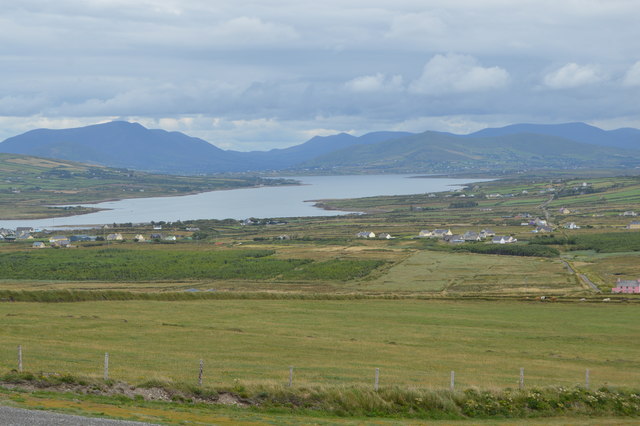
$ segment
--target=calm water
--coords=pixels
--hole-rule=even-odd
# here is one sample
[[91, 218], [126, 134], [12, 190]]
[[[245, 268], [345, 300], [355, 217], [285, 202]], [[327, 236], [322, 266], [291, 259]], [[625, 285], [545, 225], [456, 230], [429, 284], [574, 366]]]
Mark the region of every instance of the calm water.
[[349, 198], [382, 195], [398, 195], [426, 193], [450, 190], [454, 186], [465, 184], [471, 180], [443, 178], [413, 178], [409, 175], [359, 175], [357, 176], [314, 176], [293, 178], [305, 184], [300, 186], [269, 187], [251, 188], [210, 192], [185, 196], [131, 199], [87, 205], [85, 206], [109, 209], [95, 213], [62, 218], [34, 220], [10, 220], [0, 221], [0, 227], [13, 228], [20, 226], [30, 226], [36, 228], [44, 228], [115, 223], [188, 220], [193, 219], [223, 219], [227, 218], [242, 219], [250, 217], [267, 218], [305, 216], [328, 216], [344, 214], [346, 212], [328, 211], [313, 207], [313, 200], [332, 198]]

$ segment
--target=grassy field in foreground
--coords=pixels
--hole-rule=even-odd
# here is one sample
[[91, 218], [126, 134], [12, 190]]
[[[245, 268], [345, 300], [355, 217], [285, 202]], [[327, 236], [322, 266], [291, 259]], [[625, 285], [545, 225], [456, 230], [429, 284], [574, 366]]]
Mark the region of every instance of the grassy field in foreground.
[[205, 383], [215, 385], [286, 383], [290, 366], [294, 366], [294, 384], [365, 385], [373, 383], [374, 369], [380, 368], [380, 384], [440, 388], [448, 386], [450, 370], [456, 370], [456, 381], [459, 386], [500, 387], [517, 385], [519, 368], [524, 367], [527, 386], [582, 384], [586, 368], [590, 369], [592, 387], [604, 384], [634, 386], [640, 379], [640, 347], [638, 343], [640, 306], [619, 304], [565, 304], [513, 302], [386, 300], [305, 301], [298, 300], [221, 300], [217, 301], [171, 302], [138, 301], [43, 304], [35, 303], [1, 303], [0, 310], [3, 326], [0, 332], [0, 369], [7, 371], [16, 367], [16, 346], [21, 343], [24, 353], [24, 368], [30, 371], [101, 375], [104, 352], [110, 352], [111, 378], [137, 383], [151, 379], [172, 380], [196, 383], [199, 359], [205, 362]]

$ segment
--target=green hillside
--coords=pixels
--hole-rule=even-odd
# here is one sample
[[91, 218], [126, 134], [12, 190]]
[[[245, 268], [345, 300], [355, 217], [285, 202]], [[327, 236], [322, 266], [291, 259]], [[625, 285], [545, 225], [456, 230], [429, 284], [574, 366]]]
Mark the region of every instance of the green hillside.
[[306, 168], [344, 170], [374, 170], [402, 172], [407, 171], [439, 172], [473, 170], [486, 171], [519, 170], [537, 168], [571, 168], [634, 167], [640, 165], [640, 151], [605, 147], [576, 142], [554, 136], [534, 134], [520, 134], [491, 137], [477, 137], [471, 138], [435, 132], [426, 132], [421, 134], [370, 145], [362, 145], [334, 152], [317, 158], [304, 164]]
[[55, 205], [83, 204], [113, 199], [148, 197], [185, 194], [223, 189], [237, 188], [265, 184], [273, 185], [283, 181], [267, 180], [255, 177], [239, 178], [182, 176], [153, 174], [123, 169], [117, 169], [59, 160], [54, 160], [15, 154], [0, 154], [0, 219], [17, 219], [62, 216], [90, 212], [91, 210], [79, 207], [67, 208], [50, 206]]

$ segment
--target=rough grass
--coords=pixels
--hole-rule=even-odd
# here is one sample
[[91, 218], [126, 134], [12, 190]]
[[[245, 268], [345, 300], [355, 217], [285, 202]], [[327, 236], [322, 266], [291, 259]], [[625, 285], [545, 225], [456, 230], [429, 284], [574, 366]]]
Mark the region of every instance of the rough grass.
[[273, 257], [274, 251], [254, 249], [216, 250], [148, 250], [113, 248], [99, 248], [101, 249], [17, 251], [0, 253], [0, 268], [4, 279], [39, 280], [96, 281], [132, 282], [141, 281], [207, 279], [248, 279], [261, 280], [278, 278], [287, 279], [318, 280], [318, 279], [345, 280], [366, 276], [373, 270], [382, 265], [382, 261], [352, 259], [348, 260], [333, 259], [322, 262], [314, 262], [309, 259], [285, 259]]
[[582, 290], [574, 278], [558, 260], [468, 253], [453, 253], [434, 251], [420, 251], [393, 267], [383, 276], [366, 284], [366, 289], [402, 292], [444, 292], [452, 294], [524, 294], [564, 294]]
[[[59, 377], [46, 377], [25, 373], [21, 374], [11, 373], [0, 377], [0, 383], [46, 390], [66, 390], [78, 394], [89, 393], [96, 396], [85, 396], [83, 401], [115, 402], [119, 407], [140, 405], [157, 395], [171, 405], [184, 409], [218, 402], [221, 394], [227, 395], [227, 399], [252, 406], [254, 413], [278, 411], [293, 414], [319, 415], [323, 416], [434, 419], [529, 418], [559, 416], [637, 416], [640, 411], [640, 390], [604, 387], [592, 391], [582, 387], [553, 387], [522, 389], [503, 389], [483, 390], [471, 388], [461, 391], [440, 390], [383, 386], [377, 390], [363, 386], [298, 386], [266, 385], [247, 387], [236, 385], [230, 388], [199, 387], [182, 383], [169, 383], [156, 380], [139, 385], [138, 389], [155, 389], [157, 392], [137, 392], [135, 386], [68, 375]], [[136, 396], [126, 395], [123, 391], [136, 392]]]

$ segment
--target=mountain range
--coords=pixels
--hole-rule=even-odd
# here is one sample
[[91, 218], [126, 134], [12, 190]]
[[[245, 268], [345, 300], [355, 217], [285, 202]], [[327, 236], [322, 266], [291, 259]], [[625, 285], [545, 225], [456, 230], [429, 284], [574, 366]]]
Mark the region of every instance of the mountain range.
[[204, 140], [180, 133], [146, 128], [137, 123], [115, 121], [85, 127], [55, 130], [37, 129], [7, 139], [0, 144], [0, 152], [21, 154], [115, 167], [174, 174], [203, 174], [256, 171], [311, 171], [340, 173], [357, 172], [427, 172], [496, 171], [547, 168], [627, 168], [640, 166], [640, 130], [629, 128], [607, 131], [582, 123], [571, 123], [554, 125], [516, 124], [500, 128], [489, 128], [466, 135], [429, 131], [418, 134], [403, 132], [376, 132], [357, 137], [345, 133], [324, 137], [315, 137], [302, 144], [283, 149], [243, 152], [220, 149]]

